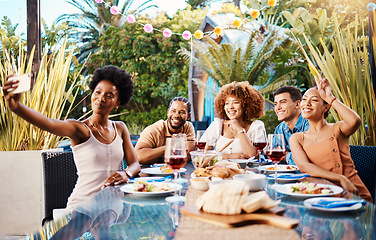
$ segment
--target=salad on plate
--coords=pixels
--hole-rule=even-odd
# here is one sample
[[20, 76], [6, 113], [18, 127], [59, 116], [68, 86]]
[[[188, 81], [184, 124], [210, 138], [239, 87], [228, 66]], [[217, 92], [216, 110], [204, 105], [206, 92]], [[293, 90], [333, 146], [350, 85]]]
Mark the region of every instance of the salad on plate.
[[294, 184], [290, 187], [290, 191], [293, 193], [304, 194], [325, 194], [325, 195], [333, 193], [333, 192], [330, 187], [326, 186], [319, 185], [316, 183], [303, 182], [299, 182], [299, 183]]

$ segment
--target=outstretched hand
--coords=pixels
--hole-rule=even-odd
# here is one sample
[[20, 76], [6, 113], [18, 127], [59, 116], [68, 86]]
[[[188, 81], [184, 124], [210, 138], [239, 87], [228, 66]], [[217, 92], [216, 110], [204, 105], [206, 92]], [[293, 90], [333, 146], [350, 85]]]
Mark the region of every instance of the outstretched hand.
[[331, 103], [334, 98], [333, 94], [332, 93], [331, 86], [327, 78], [322, 78], [322, 77], [319, 73], [317, 77], [315, 75], [314, 77], [320, 96], [325, 102], [330, 103]]
[[13, 75], [10, 75], [6, 77], [6, 80], [2, 89], [3, 95], [4, 95], [6, 104], [9, 108], [12, 111], [18, 107], [19, 102], [21, 98], [21, 93], [15, 94], [10, 93], [18, 86], [19, 82], [18, 80], [13, 80], [9, 81], [8, 79], [11, 77], [13, 77]]

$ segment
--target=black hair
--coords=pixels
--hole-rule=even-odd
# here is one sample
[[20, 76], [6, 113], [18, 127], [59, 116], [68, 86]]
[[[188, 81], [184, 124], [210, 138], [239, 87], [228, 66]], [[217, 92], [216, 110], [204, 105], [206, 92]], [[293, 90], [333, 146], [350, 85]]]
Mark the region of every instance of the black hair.
[[171, 107], [172, 103], [176, 101], [180, 101], [186, 103], [188, 109], [188, 113], [192, 112], [191, 111], [191, 104], [188, 100], [187, 98], [179, 96], [180, 97], [175, 97], [171, 100], [169, 104], [169, 108]]
[[103, 80], [107, 80], [110, 81], [115, 84], [119, 91], [119, 95], [120, 105], [126, 105], [132, 97], [133, 93], [134, 86], [132, 80], [131, 75], [127, 73], [123, 70], [117, 67], [110, 65], [95, 70], [92, 79], [89, 83], [89, 87], [91, 91], [92, 92], [93, 92], [98, 83]]
[[277, 95], [284, 93], [289, 93], [291, 98], [293, 102], [296, 102], [298, 100], [302, 101], [302, 95], [300, 89], [294, 86], [283, 86], [274, 91], [273, 96], [274, 98]]
[[[329, 116], [330, 106], [328, 109], [324, 114], [324, 119], [325, 119]], [[318, 90], [318, 87], [316, 86], [312, 86], [314, 87], [309, 88], [307, 91], [311, 89], [315, 89]], [[324, 104], [325, 105], [329, 104], [324, 100], [322, 98], [322, 100]]]

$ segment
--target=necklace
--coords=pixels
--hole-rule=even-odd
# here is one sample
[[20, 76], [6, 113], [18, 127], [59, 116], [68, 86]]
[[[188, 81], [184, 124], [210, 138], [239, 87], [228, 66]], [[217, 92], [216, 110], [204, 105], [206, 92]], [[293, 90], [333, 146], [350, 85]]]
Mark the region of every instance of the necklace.
[[317, 134], [316, 132], [316, 136], [314, 136], [313, 141], [317, 142], [316, 141], [317, 139], [320, 134], [320, 132], [319, 130]]
[[[92, 127], [96, 130], [101, 138], [107, 142], [110, 142], [111, 140], [110, 141], [103, 136], [102, 134], [97, 128], [91, 121], [89, 118], [89, 122]], [[115, 135], [115, 131], [114, 133], [114, 136], [111, 138], [113, 139]]]

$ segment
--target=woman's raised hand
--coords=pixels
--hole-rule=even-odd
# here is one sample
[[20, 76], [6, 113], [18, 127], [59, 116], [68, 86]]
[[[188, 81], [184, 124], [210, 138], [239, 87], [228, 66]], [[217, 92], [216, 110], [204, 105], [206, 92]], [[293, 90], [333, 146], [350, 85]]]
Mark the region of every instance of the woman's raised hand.
[[322, 78], [322, 77], [319, 73], [318, 77], [314, 76], [315, 81], [321, 98], [328, 103], [330, 103], [333, 101], [334, 97], [332, 93], [331, 86], [327, 78]]
[[16, 94], [12, 94], [11, 91], [12, 91], [16, 88], [17, 88], [19, 81], [17, 80], [13, 80], [9, 81], [8, 79], [14, 75], [10, 75], [6, 77], [6, 80], [2, 89], [3, 94], [5, 98], [6, 104], [8, 105], [9, 109], [13, 111], [15, 109], [18, 107], [18, 104], [21, 98], [21, 93]]
[[229, 125], [227, 125], [231, 130], [234, 133], [236, 133], [242, 130], [243, 128], [240, 124], [238, 120], [236, 119], [232, 119], [234, 120], [228, 120], [227, 123]]

